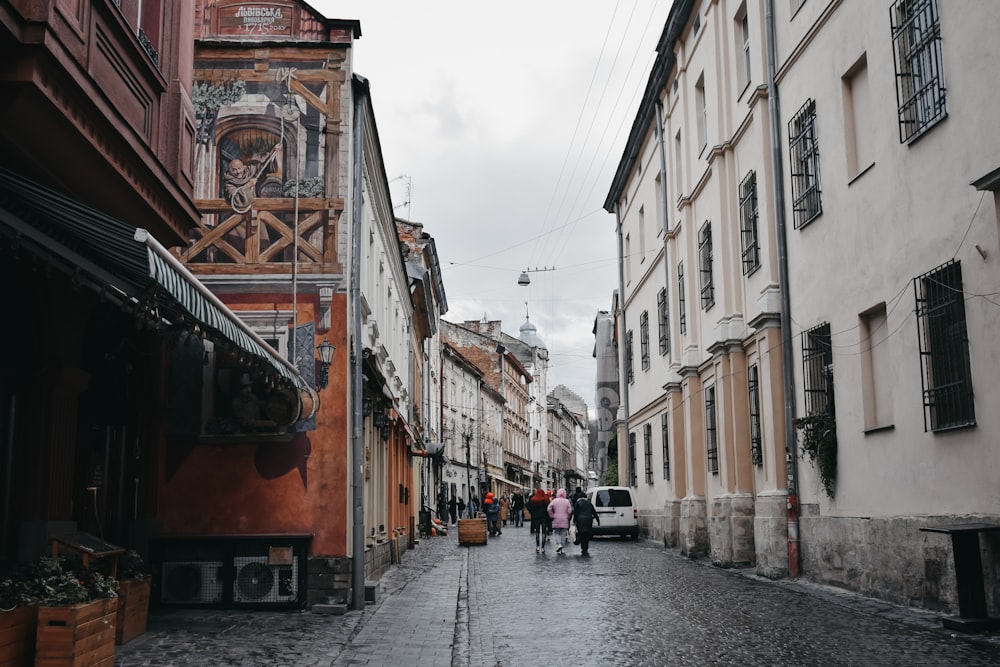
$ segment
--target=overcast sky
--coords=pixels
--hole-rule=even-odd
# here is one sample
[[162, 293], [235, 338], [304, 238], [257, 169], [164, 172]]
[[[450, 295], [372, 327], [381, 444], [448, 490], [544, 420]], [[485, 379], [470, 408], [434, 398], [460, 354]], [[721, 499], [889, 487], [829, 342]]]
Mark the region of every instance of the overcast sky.
[[[618, 281], [614, 218], [602, 208], [627, 139], [672, 0], [509, 0], [505, 2], [433, 0], [316, 0], [309, 3], [329, 18], [360, 19], [362, 35], [355, 45], [354, 70], [368, 80], [396, 215], [422, 223], [437, 245], [449, 307], [445, 319], [456, 323], [478, 319], [502, 320], [504, 332], [517, 337], [527, 311], [550, 352], [549, 389], [564, 383], [593, 407], [595, 374], [592, 327], [597, 310], [609, 310]], [[555, 270], [530, 272], [531, 285], [518, 286], [518, 276], [528, 267]]]

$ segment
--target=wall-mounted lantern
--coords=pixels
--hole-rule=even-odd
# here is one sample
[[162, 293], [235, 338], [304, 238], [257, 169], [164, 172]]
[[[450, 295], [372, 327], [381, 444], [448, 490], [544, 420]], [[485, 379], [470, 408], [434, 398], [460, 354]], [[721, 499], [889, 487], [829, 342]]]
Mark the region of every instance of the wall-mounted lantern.
[[324, 389], [328, 386], [329, 376], [329, 368], [331, 364], [336, 347], [329, 342], [325, 336], [323, 342], [316, 348], [319, 355], [319, 360], [321, 364], [320, 377], [318, 384], [320, 389]]

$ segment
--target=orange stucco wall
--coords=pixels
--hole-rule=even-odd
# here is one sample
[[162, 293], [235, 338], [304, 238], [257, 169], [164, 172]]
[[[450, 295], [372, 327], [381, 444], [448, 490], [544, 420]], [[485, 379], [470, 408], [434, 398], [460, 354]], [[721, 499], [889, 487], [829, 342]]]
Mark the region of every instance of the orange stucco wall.
[[[329, 371], [329, 386], [321, 391], [316, 430], [296, 434], [291, 442], [274, 443], [202, 444], [189, 439], [169, 438], [160, 460], [159, 518], [163, 535], [243, 535], [261, 533], [313, 533], [310, 556], [347, 556], [348, 502], [350, 491], [347, 461], [349, 440], [346, 399], [349, 362], [346, 322], [346, 297], [336, 294], [332, 303], [332, 329], [317, 331], [317, 344], [325, 336], [338, 348]], [[224, 299], [233, 311], [246, 310], [291, 309], [291, 297], [248, 294], [228, 296]], [[317, 321], [318, 302], [300, 295], [298, 302], [298, 322]]]

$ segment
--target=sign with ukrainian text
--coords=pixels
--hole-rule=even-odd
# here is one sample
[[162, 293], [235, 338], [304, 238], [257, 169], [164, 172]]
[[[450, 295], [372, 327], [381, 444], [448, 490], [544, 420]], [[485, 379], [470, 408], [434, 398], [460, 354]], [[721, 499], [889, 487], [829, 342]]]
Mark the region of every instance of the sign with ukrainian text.
[[218, 34], [229, 36], [270, 37], [290, 37], [292, 33], [292, 7], [271, 3], [257, 3], [249, 2], [220, 7], [219, 11]]

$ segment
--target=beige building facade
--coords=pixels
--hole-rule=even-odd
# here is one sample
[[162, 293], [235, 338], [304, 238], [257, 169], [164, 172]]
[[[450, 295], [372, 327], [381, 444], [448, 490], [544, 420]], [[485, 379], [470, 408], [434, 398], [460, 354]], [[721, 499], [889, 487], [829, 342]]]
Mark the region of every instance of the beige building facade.
[[[996, 189], [1000, 188], [1000, 141], [985, 113], [996, 96], [987, 84], [997, 67], [980, 53], [1000, 17], [1000, 4], [982, 0], [951, 4], [934, 0], [743, 0], [677, 0], [662, 34], [653, 71], [605, 207], [618, 215], [621, 308], [617, 314], [625, 411], [618, 437], [620, 479], [636, 489], [646, 535], [721, 564], [752, 563], [763, 576], [797, 574], [901, 603], [957, 612], [954, 560], [949, 536], [920, 530], [946, 524], [997, 521], [1000, 509], [996, 488], [1000, 392], [995, 337], [1000, 315], [995, 297], [1000, 278]], [[997, 540], [984, 533], [981, 541], [988, 608], [997, 612]]]

